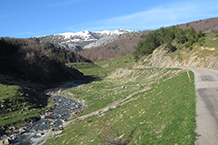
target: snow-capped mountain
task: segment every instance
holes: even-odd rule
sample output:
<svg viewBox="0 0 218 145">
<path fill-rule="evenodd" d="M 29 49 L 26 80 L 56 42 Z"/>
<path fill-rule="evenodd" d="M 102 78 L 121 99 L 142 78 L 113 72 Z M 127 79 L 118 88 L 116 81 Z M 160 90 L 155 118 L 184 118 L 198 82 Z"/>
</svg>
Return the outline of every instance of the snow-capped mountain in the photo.
<svg viewBox="0 0 218 145">
<path fill-rule="evenodd" d="M 117 30 L 111 31 L 105 30 L 98 32 L 82 31 L 75 33 L 67 32 L 69 33 L 63 33 L 52 35 L 43 36 L 37 37 L 40 41 L 45 42 L 49 41 L 50 42 L 65 48 L 73 50 L 79 50 L 77 49 L 96 47 L 101 46 L 113 41 L 114 40 L 116 40 L 119 35 L 126 33 L 132 32 L 134 31 L 128 30 L 119 29 Z"/>
</svg>

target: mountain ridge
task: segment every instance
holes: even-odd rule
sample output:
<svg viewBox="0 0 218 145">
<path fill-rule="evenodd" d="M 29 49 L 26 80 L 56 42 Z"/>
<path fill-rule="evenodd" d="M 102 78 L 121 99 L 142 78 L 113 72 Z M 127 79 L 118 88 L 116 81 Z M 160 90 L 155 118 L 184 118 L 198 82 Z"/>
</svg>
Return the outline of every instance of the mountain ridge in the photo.
<svg viewBox="0 0 218 145">
<path fill-rule="evenodd" d="M 36 37 L 38 39 L 43 42 L 47 42 L 48 41 L 56 45 L 58 45 L 65 48 L 73 50 L 79 50 L 88 45 L 92 43 L 94 43 L 102 38 L 104 39 L 104 44 L 108 43 L 116 39 L 118 37 L 115 37 L 125 33 L 133 32 L 135 31 L 130 30 L 118 29 L 113 31 L 105 30 L 93 32 L 87 30 L 81 31 L 74 33 L 70 32 L 62 33 L 51 35 L 40 36 Z M 85 48 L 90 48 L 94 46 L 99 46 L 95 44 L 87 47 Z M 99 44 L 101 44 L 100 42 Z M 110 41 L 107 41 L 108 40 Z"/>
</svg>

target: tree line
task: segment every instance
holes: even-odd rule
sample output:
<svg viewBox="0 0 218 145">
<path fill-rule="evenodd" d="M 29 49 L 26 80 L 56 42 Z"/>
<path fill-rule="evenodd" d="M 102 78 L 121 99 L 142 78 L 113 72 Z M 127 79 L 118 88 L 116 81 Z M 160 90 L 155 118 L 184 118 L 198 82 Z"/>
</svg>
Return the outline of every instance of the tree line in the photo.
<svg viewBox="0 0 218 145">
<path fill-rule="evenodd" d="M 156 48 L 163 44 L 166 44 L 165 48 L 167 48 L 169 52 L 172 52 L 176 50 L 177 49 L 174 44 L 173 46 L 172 44 L 175 43 L 179 45 L 184 44 L 185 44 L 185 47 L 187 47 L 191 49 L 193 43 L 198 42 L 202 42 L 203 44 L 205 34 L 200 30 L 199 29 L 198 34 L 193 27 L 187 28 L 189 29 L 184 30 L 176 26 L 172 26 L 174 27 L 165 28 L 161 28 L 157 30 L 150 32 L 145 38 L 140 41 L 135 49 L 134 54 L 135 59 L 137 60 L 141 58 L 142 56 L 151 54 Z"/>
<path fill-rule="evenodd" d="M 59 78 L 63 77 L 64 71 L 62 66 L 67 62 L 71 62 L 90 61 L 78 55 L 71 51 L 65 50 L 59 47 L 53 46 L 55 45 L 49 42 L 43 43 L 34 38 L 28 39 L 18 39 L 5 37 L 0 39 L 0 62 L 1 72 L 9 72 L 15 74 L 23 75 L 27 79 L 36 81 L 41 82 L 56 80 Z"/>
</svg>

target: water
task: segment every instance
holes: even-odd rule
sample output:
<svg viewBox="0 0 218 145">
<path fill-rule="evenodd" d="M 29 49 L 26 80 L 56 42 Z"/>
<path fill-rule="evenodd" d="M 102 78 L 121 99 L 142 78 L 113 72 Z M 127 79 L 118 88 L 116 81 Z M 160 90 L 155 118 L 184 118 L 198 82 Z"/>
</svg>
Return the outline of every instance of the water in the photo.
<svg viewBox="0 0 218 145">
<path fill-rule="evenodd" d="M 46 112 L 43 116 L 42 114 L 41 119 L 23 127 L 16 131 L 17 133 L 13 135 L 15 139 L 10 141 L 10 143 L 17 145 L 28 145 L 41 144 L 46 141 L 49 136 L 53 136 L 53 135 L 61 133 L 64 128 L 63 123 L 68 120 L 71 116 L 76 115 L 76 114 L 81 112 L 81 109 L 84 105 L 77 102 L 76 102 L 72 99 L 66 98 L 62 96 L 50 96 L 50 97 L 55 103 L 56 104 L 54 109 L 49 112 Z M 62 87 L 61 90 L 66 90 L 79 85 L 72 82 L 68 82 L 66 86 L 63 89 Z M 59 87 L 59 89 L 51 90 L 52 91 L 59 91 L 61 89 Z M 49 91 L 45 93 L 46 95 L 50 94 L 50 91 Z"/>
</svg>

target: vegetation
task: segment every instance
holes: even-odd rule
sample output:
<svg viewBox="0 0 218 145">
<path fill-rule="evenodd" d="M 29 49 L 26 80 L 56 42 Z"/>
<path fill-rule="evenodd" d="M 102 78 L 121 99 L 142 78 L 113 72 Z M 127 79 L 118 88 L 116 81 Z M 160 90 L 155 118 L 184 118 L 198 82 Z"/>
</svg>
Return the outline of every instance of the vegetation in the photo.
<svg viewBox="0 0 218 145">
<path fill-rule="evenodd" d="M 127 54 L 133 54 L 134 50 L 141 38 L 142 37 L 146 36 L 150 31 L 141 31 L 143 32 L 138 31 L 140 32 L 135 32 L 133 36 L 132 33 L 122 34 L 125 35 L 129 35 L 129 34 L 132 36 L 121 38 L 119 38 L 119 39 L 105 45 L 100 47 L 90 48 L 92 49 L 86 49 L 79 52 L 77 53 L 81 55 L 81 56 L 91 60 L 93 62 L 98 62 L 106 60 L 112 58 Z"/>
<path fill-rule="evenodd" d="M 108 73 L 108 76 L 101 81 L 96 81 L 89 84 L 79 86 L 70 90 L 68 90 L 78 98 L 84 99 L 88 107 L 84 108 L 83 113 L 78 116 L 81 116 L 95 111 L 112 103 L 119 102 L 117 107 L 109 109 L 109 111 L 103 113 L 103 112 L 70 125 L 60 134 L 48 140 L 45 144 L 127 144 L 194 144 L 196 135 L 195 130 L 196 127 L 195 122 L 195 89 L 194 84 L 190 84 L 185 70 L 173 69 L 161 69 L 157 68 L 143 69 L 130 69 L 127 64 L 133 60 L 126 56 L 122 56 L 114 59 L 110 59 L 111 65 L 108 65 L 108 61 L 99 63 L 97 63 L 98 67 L 80 69 L 84 74 L 91 75 L 104 69 L 113 71 Z M 191 71 L 190 73 L 192 80 L 194 75 Z"/>
<path fill-rule="evenodd" d="M 34 39 L 21 39 L 5 38 L 1 38 L 0 41 L 0 67 L 5 69 L 1 69 L 1 73 L 9 73 L 9 72 L 14 74 L 23 75 L 25 79 L 31 80 L 39 82 L 44 83 L 47 81 L 51 81 L 59 79 L 61 75 L 59 75 L 64 73 L 62 66 L 63 66 L 65 62 L 87 61 L 87 59 L 83 59 L 80 55 L 76 55 L 72 52 L 68 51 L 66 51 L 63 49 L 55 47 L 52 43 L 46 42 L 48 43 L 43 43 L 38 41 Z"/>
<path fill-rule="evenodd" d="M 175 42 L 177 46 L 178 45 L 186 43 L 185 47 L 191 47 L 195 42 L 204 41 L 201 38 L 205 36 L 205 35 L 200 29 L 198 33 L 197 34 L 193 27 L 189 28 L 190 29 L 183 30 L 180 28 L 176 26 L 172 26 L 174 27 L 165 28 L 161 28 L 157 30 L 153 31 L 146 36 L 145 39 L 141 40 L 138 44 L 134 52 L 134 56 L 136 60 L 137 60 L 142 57 L 142 56 L 151 54 L 156 48 L 163 44 L 166 44 L 166 48 L 170 51 L 168 52 L 173 52 L 177 49 L 175 45 L 173 47 L 172 43 Z"/>
<path fill-rule="evenodd" d="M 36 40 L 32 39 L 23 39 L 5 38 L 1 38 L 0 41 L 0 108 L 0 136 L 4 134 L 9 134 L 13 132 L 14 127 L 16 128 L 20 127 L 33 120 L 39 119 L 40 113 L 47 111 L 53 107 L 53 102 L 46 97 L 42 96 L 41 91 L 48 89 L 55 86 L 59 81 L 63 81 L 65 79 L 76 79 L 83 74 L 75 69 L 71 69 L 64 66 L 64 60 L 62 55 L 68 54 L 62 49 L 56 47 L 50 43 L 42 43 Z M 80 61 L 75 57 L 76 60 L 72 60 L 72 62 L 76 61 Z M 8 128 L 13 126 L 13 129 Z"/>
<path fill-rule="evenodd" d="M 42 98 L 40 94 L 27 88 L 24 88 L 20 86 L 16 85 L 0 84 L 0 101 L 1 105 L 0 114 L 0 124 L 1 128 L 0 131 L 0 135 L 13 133 L 13 129 L 9 128 L 12 127 L 18 128 L 24 125 L 32 120 L 38 119 L 39 118 L 39 114 L 44 112 L 49 109 L 53 106 L 53 102 L 49 100 L 46 98 Z"/>
<path fill-rule="evenodd" d="M 87 107 L 84 108 L 83 113 L 76 116 L 72 120 L 98 110 L 111 104 L 115 106 L 110 108 L 107 112 L 99 112 L 94 116 L 85 119 L 68 126 L 62 133 L 47 141 L 45 144 L 194 144 L 196 134 L 194 131 L 196 126 L 195 121 L 195 93 L 194 84 L 189 83 L 185 70 L 160 68 L 138 69 L 132 69 L 134 62 L 134 58 L 138 60 L 141 56 L 151 54 L 157 47 L 163 45 L 168 52 L 167 55 L 179 55 L 184 52 L 190 52 L 189 56 L 196 49 L 196 56 L 217 56 L 218 41 L 217 28 L 217 19 L 203 20 L 166 28 L 161 28 L 152 32 L 146 31 L 137 36 L 124 38 L 115 41 L 102 47 L 86 50 L 76 53 L 58 47 L 49 42 L 43 43 L 36 38 L 26 39 L 0 38 L 0 101 L 1 105 L 0 116 L 0 134 L 10 134 L 13 130 L 9 127 L 14 126 L 18 128 L 31 120 L 39 118 L 39 114 L 49 110 L 53 105 L 52 101 L 42 97 L 38 91 L 46 88 L 42 85 L 56 81 L 66 75 L 66 70 L 72 70 L 75 72 L 74 77 L 81 74 L 77 69 L 87 75 L 82 78 L 93 83 L 84 84 L 70 90 L 74 97 L 85 100 Z M 202 33 L 206 30 L 208 36 Z M 94 64 L 90 61 L 101 62 Z M 190 72 L 192 80 L 194 75 Z M 64 67 L 64 63 L 70 68 Z M 128 54 L 133 54 L 134 51 L 134 57 Z M 213 34 L 208 34 L 212 32 L 217 32 Z M 6 80 L 2 82 L 2 77 Z M 22 80 L 21 84 L 17 83 Z"/>
</svg>

